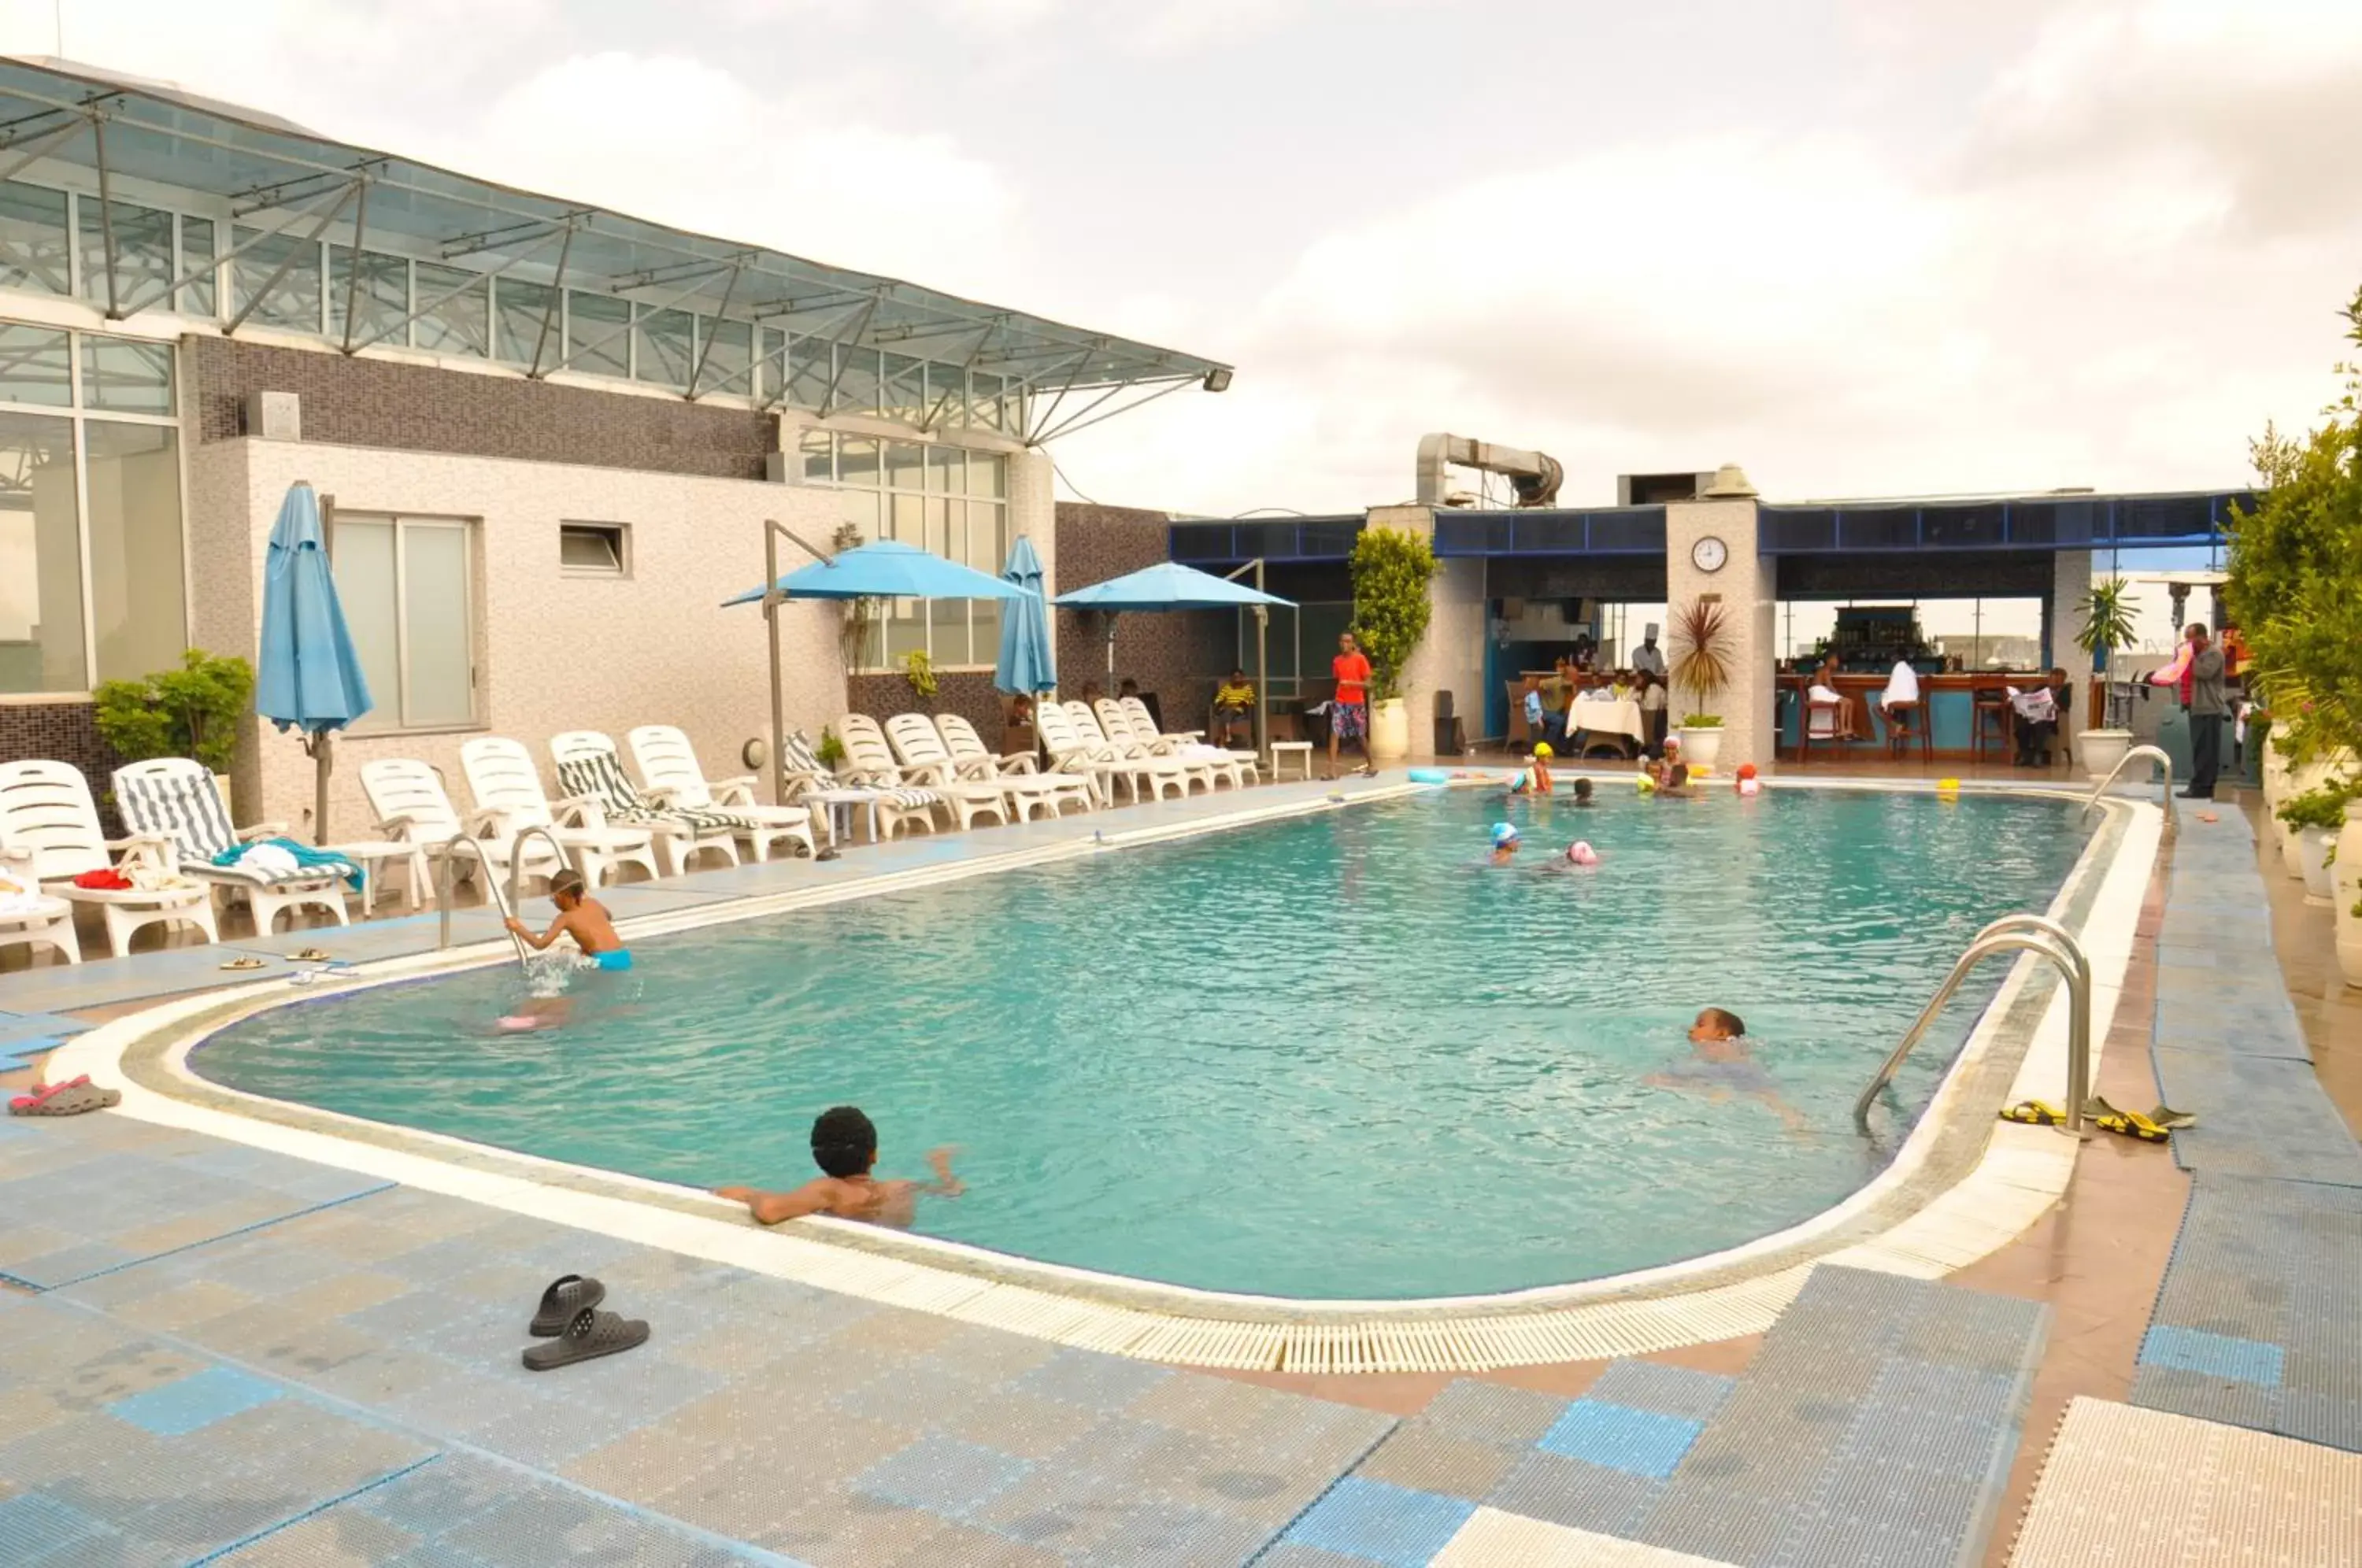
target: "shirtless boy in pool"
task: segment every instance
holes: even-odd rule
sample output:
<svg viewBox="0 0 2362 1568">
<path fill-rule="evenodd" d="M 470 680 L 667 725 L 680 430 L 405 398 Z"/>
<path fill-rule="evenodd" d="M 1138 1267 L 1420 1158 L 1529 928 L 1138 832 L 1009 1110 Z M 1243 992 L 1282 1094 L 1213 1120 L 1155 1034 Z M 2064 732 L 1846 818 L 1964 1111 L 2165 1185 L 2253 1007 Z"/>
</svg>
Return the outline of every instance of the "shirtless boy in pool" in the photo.
<svg viewBox="0 0 2362 1568">
<path fill-rule="evenodd" d="M 1692 1058 L 1673 1064 L 1642 1080 L 1650 1087 L 1703 1094 L 1716 1103 L 1738 1098 L 1752 1099 L 1772 1110 L 1791 1132 L 1803 1132 L 1808 1126 L 1803 1115 L 1779 1095 L 1775 1079 L 1752 1056 L 1745 1037 L 1745 1024 L 1738 1016 L 1726 1010 L 1711 1007 L 1702 1010 L 1687 1034 L 1694 1048 Z"/>
<path fill-rule="evenodd" d="M 589 966 L 603 972 L 624 972 L 633 968 L 632 958 L 603 904 L 590 897 L 581 873 L 570 868 L 558 870 L 550 879 L 549 895 L 559 915 L 546 932 L 536 934 L 519 919 L 508 918 L 505 927 L 534 950 L 546 950 L 562 936 L 571 936 Z M 501 1022 L 503 1030 L 515 1031 L 554 1027 L 566 1021 L 572 1008 L 568 998 L 560 996 L 533 999 Z"/>
<path fill-rule="evenodd" d="M 877 1160 L 877 1135 L 873 1121 L 856 1107 L 840 1106 L 820 1115 L 810 1134 L 812 1154 L 823 1175 L 788 1193 L 770 1193 L 745 1187 L 714 1188 L 717 1197 L 745 1204 L 755 1220 L 767 1226 L 818 1213 L 904 1228 L 912 1224 L 917 1196 L 958 1197 L 966 1188 L 950 1169 L 950 1148 L 937 1148 L 924 1156 L 937 1177 L 933 1183 L 900 1179 L 880 1181 L 871 1174 Z"/>
</svg>

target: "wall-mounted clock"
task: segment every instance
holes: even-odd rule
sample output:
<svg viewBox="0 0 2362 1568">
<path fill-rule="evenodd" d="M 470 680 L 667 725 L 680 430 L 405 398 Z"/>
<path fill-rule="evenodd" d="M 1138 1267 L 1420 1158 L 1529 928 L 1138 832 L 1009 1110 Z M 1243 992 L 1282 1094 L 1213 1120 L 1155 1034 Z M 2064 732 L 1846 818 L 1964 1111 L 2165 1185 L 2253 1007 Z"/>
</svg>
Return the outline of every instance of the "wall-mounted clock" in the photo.
<svg viewBox="0 0 2362 1568">
<path fill-rule="evenodd" d="M 1692 551 L 1693 563 L 1697 569 L 1708 573 L 1718 571 L 1727 561 L 1728 550 L 1725 542 L 1717 536 L 1705 536 L 1694 541 Z"/>
</svg>

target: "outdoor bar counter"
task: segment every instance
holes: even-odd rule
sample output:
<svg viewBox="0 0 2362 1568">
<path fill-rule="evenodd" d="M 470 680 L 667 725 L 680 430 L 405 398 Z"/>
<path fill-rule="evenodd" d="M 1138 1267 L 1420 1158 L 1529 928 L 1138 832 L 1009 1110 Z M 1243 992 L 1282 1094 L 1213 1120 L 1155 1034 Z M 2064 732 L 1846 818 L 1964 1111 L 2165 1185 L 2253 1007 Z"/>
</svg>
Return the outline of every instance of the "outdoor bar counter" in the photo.
<svg viewBox="0 0 2362 1568">
<path fill-rule="evenodd" d="M 2014 686 L 2024 691 L 2047 681 L 2047 671 L 1987 671 L 1918 676 L 1922 698 L 1933 716 L 1933 747 L 1936 756 L 1966 760 L 1971 756 L 1974 692 Z M 1839 674 L 1834 688 L 1849 701 L 1857 739 L 1850 742 L 1813 741 L 1812 758 L 1884 755 L 1887 743 L 1886 726 L 1874 705 L 1889 683 L 1888 673 Z M 1779 685 L 1779 745 L 1782 756 L 1795 756 L 1805 694 L 1812 678 L 1783 673 Z M 1987 739 L 1988 758 L 2006 757 L 2009 742 Z M 1919 756 L 1919 742 L 1913 736 L 1909 755 Z"/>
</svg>

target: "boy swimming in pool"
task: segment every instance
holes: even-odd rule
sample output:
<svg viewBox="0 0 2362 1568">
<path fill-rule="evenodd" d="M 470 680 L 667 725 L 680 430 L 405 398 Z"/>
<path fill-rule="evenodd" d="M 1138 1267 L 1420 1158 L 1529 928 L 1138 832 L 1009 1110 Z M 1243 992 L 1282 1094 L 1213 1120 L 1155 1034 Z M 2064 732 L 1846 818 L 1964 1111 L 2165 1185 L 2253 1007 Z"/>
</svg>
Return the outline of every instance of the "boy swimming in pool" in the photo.
<svg viewBox="0 0 2362 1568">
<path fill-rule="evenodd" d="M 579 872 L 568 868 L 557 872 L 550 879 L 550 896 L 559 913 L 547 931 L 536 936 L 522 921 L 513 917 L 504 922 L 508 930 L 535 950 L 546 950 L 562 935 L 573 937 L 586 966 L 611 972 L 628 971 L 632 966 L 631 955 L 613 926 L 609 911 L 597 900 L 588 897 L 586 882 Z M 571 999 L 563 996 L 535 997 L 499 1021 L 502 1030 L 515 1032 L 555 1027 L 566 1022 L 571 1012 Z"/>
<path fill-rule="evenodd" d="M 1803 1115 L 1780 1096 L 1775 1079 L 1750 1054 L 1743 1021 L 1732 1011 L 1710 1006 L 1701 1010 L 1687 1034 L 1694 1046 L 1693 1057 L 1672 1065 L 1642 1080 L 1650 1087 L 1702 1094 L 1716 1103 L 1737 1098 L 1754 1099 L 1773 1111 L 1790 1131 L 1804 1132 L 1807 1125 Z"/>
<path fill-rule="evenodd" d="M 912 1223 L 917 1196 L 958 1197 L 966 1188 L 950 1169 L 950 1148 L 931 1150 L 924 1157 L 935 1175 L 935 1181 L 877 1180 L 872 1173 L 877 1158 L 877 1135 L 873 1121 L 856 1107 L 840 1106 L 823 1112 L 813 1124 L 810 1140 L 813 1156 L 823 1175 L 788 1193 L 770 1193 L 740 1186 L 715 1188 L 716 1197 L 744 1203 L 754 1219 L 767 1226 L 816 1213 L 905 1228 Z"/>
</svg>

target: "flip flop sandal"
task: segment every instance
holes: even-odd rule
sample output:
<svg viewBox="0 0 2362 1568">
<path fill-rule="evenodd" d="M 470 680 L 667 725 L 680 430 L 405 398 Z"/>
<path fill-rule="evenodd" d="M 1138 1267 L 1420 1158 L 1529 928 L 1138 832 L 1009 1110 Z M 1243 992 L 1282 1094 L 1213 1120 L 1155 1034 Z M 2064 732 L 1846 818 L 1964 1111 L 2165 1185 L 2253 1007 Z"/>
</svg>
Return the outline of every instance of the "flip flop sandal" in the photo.
<svg viewBox="0 0 2362 1568">
<path fill-rule="evenodd" d="M 20 1097 L 11 1104 L 10 1114 L 25 1116 L 72 1116 L 111 1108 L 120 1103 L 120 1091 L 83 1083 L 66 1087 L 28 1105 L 23 1102 L 28 1097 Z"/>
<path fill-rule="evenodd" d="M 2146 1116 L 2115 1108 L 2103 1098 L 2094 1097 L 2086 1104 L 2085 1114 L 2092 1123 L 2103 1131 L 2152 1143 L 2165 1143 L 2170 1138 L 2168 1131 Z"/>
<path fill-rule="evenodd" d="M 266 962 L 259 957 L 242 956 L 219 964 L 218 968 L 226 971 L 247 971 L 266 967 Z"/>
<path fill-rule="evenodd" d="M 546 1287 L 528 1331 L 534 1338 L 548 1339 L 563 1334 L 579 1313 L 599 1305 L 604 1299 L 604 1286 L 595 1278 L 568 1274 L 554 1281 Z"/>
<path fill-rule="evenodd" d="M 2043 1126 L 2057 1126 L 2065 1124 L 2066 1115 L 2058 1108 L 2044 1100 L 2027 1099 L 2003 1110 L 1998 1113 L 2000 1119 L 2014 1122 Z"/>
<path fill-rule="evenodd" d="M 292 962 L 330 963 L 335 961 L 330 954 L 316 947 L 309 947 L 289 955 Z"/>
<path fill-rule="evenodd" d="M 527 1370 L 541 1372 L 629 1350 L 647 1342 L 651 1332 L 646 1321 L 624 1320 L 613 1313 L 585 1309 L 575 1315 L 561 1336 L 523 1351 L 522 1361 Z"/>
<path fill-rule="evenodd" d="M 2198 1117 L 2193 1113 L 2179 1111 L 2160 1104 L 2153 1109 L 2148 1114 L 2149 1120 L 2169 1130 L 2193 1127 L 2198 1124 Z"/>
</svg>

